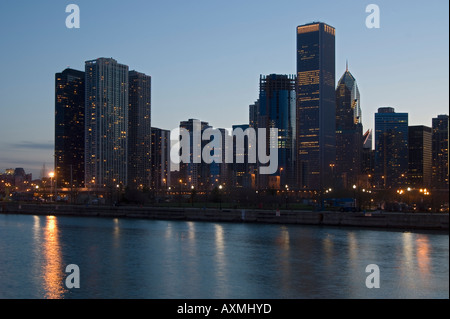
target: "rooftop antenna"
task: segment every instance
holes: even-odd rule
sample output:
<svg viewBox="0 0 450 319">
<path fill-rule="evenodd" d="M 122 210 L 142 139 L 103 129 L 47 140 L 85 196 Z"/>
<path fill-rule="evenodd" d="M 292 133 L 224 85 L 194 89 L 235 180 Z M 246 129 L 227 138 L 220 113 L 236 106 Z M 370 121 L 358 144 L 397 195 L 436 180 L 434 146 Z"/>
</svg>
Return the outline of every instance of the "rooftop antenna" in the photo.
<svg viewBox="0 0 450 319">
<path fill-rule="evenodd" d="M 348 58 L 346 61 L 346 72 L 348 72 Z"/>
</svg>

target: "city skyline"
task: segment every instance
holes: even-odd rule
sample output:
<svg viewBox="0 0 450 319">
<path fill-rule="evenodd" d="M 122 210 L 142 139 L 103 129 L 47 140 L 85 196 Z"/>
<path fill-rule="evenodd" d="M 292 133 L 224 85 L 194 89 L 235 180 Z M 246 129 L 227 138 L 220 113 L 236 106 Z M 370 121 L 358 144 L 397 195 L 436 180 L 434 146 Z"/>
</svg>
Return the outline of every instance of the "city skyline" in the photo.
<svg viewBox="0 0 450 319">
<path fill-rule="evenodd" d="M 323 9 L 311 4 L 301 13 L 286 13 L 276 21 L 284 21 L 274 29 L 262 22 L 273 14 L 269 9 L 274 5 L 257 1 L 258 6 L 240 4 L 241 11 L 233 21 L 225 20 L 233 5 L 204 4 L 201 13 L 211 12 L 203 17 L 197 12 L 187 25 L 181 14 L 182 8 L 193 14 L 199 3 L 188 6 L 180 4 L 168 21 L 148 19 L 149 26 L 160 22 L 161 30 L 149 32 L 149 42 L 131 37 L 123 41 L 140 49 L 131 53 L 107 44 L 110 35 L 104 35 L 104 40 L 88 49 L 84 45 L 92 44 L 93 38 L 89 33 L 113 26 L 101 17 L 95 15 L 101 5 L 78 1 L 81 11 L 81 29 L 71 30 L 65 28 L 65 4 L 58 6 L 30 4 L 21 25 L 10 19 L 21 5 L 1 3 L 1 32 L 5 33 L 7 29 L 17 31 L 3 35 L 8 46 L 22 48 L 20 55 L 7 51 L 0 53 L 2 60 L 16 62 L 5 65 L 0 87 L 2 114 L 0 121 L 0 134 L 9 137 L 1 140 L 0 169 L 23 167 L 37 178 L 44 162 L 48 168 L 53 167 L 54 139 L 54 74 L 63 70 L 69 64 L 72 69 L 83 70 L 83 62 L 102 56 L 111 57 L 151 76 L 154 81 L 152 108 L 152 126 L 173 130 L 184 118 L 198 118 L 209 123 L 214 127 L 228 127 L 248 123 L 248 105 L 257 99 L 260 74 L 291 74 L 295 72 L 295 26 L 319 20 L 336 27 L 336 77 L 345 71 L 345 60 L 349 60 L 349 68 L 358 80 L 362 97 L 363 130 L 374 129 L 374 115 L 379 107 L 392 106 L 399 112 L 407 112 L 410 116 L 409 124 L 431 126 L 432 118 L 448 112 L 448 36 L 440 37 L 444 33 L 448 34 L 448 16 L 442 13 L 449 3 L 433 2 L 424 7 L 404 2 L 393 4 L 382 1 L 378 2 L 381 12 L 381 28 L 372 30 L 365 27 L 365 4 L 346 3 L 333 12 L 337 5 L 331 3 Z M 131 19 L 129 4 L 117 4 L 106 10 L 112 14 L 123 11 L 127 19 Z M 277 37 L 262 55 L 260 46 L 263 37 L 263 30 Z M 431 20 L 442 33 L 433 34 L 423 31 Z M 166 5 L 159 4 L 146 11 L 154 18 Z M 193 58 L 202 48 L 206 46 L 209 59 Z M 260 18 L 244 19 L 249 12 L 264 13 Z M 215 31 L 222 36 L 223 45 L 209 36 Z M 59 50 L 54 50 L 51 40 L 60 35 Z M 174 33 L 181 25 L 185 27 L 187 37 Z M 30 56 L 24 55 L 32 45 L 37 53 Z M 435 55 L 424 60 L 425 47 Z M 186 52 L 176 60 L 171 52 Z M 94 17 L 106 23 L 93 26 Z M 286 1 L 287 5 L 297 7 L 302 4 Z M 19 62 L 30 66 L 23 69 L 17 68 Z M 30 39 L 36 32 L 42 32 L 41 36 Z M 235 50 L 223 48 L 233 43 Z M 17 94 L 19 88 L 29 94 Z M 213 29 L 206 31 L 204 27 L 210 24 Z M 413 43 L 422 45 L 411 50 Z M 39 28 L 28 29 L 39 22 Z M 175 50 L 178 43 L 184 50 Z M 171 29 L 162 30 L 172 22 Z M 145 9 L 147 4 L 137 1 Z M 218 13 L 217 8 L 222 8 L 224 12 Z M 153 51 L 141 50 L 152 47 Z M 153 43 L 166 44 L 159 47 Z M 143 28 L 148 23 L 140 22 Z M 76 49 L 77 44 L 85 49 Z M 219 17 L 218 24 L 212 22 Z M 176 88 L 180 94 L 174 94 Z"/>
</svg>

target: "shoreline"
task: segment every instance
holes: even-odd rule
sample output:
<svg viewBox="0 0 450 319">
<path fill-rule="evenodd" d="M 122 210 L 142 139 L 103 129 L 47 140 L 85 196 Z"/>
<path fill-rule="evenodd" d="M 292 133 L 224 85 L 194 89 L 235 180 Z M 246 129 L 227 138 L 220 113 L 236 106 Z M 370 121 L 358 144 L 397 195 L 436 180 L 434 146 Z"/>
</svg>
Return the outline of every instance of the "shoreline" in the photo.
<svg viewBox="0 0 450 319">
<path fill-rule="evenodd" d="M 281 224 L 358 227 L 378 228 L 404 230 L 432 230 L 449 231 L 449 214 L 377 212 L 366 213 L 360 212 L 331 212 L 327 211 L 319 212 L 307 211 L 285 210 L 278 211 L 274 210 L 234 209 L 195 208 L 118 206 L 119 207 L 88 205 L 57 205 L 2 203 L 0 207 L 0 214 L 52 215 L 57 216 L 89 217 L 129 218 L 140 219 L 219 222 L 248 223 Z"/>
</svg>

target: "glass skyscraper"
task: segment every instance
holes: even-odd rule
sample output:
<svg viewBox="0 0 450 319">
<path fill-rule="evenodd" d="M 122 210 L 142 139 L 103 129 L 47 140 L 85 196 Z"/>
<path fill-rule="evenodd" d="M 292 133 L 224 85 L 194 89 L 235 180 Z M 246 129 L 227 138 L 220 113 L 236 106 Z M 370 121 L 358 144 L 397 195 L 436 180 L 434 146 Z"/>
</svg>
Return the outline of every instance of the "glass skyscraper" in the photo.
<svg viewBox="0 0 450 319">
<path fill-rule="evenodd" d="M 62 72 L 55 75 L 55 176 L 57 187 L 64 188 L 79 188 L 84 186 L 84 158 L 85 147 L 84 143 L 85 137 L 85 122 L 84 118 L 85 110 L 85 86 L 84 82 L 85 74 L 81 71 L 71 69 L 67 69 Z"/>
<path fill-rule="evenodd" d="M 336 162 L 335 169 L 338 186 L 352 189 L 352 185 L 358 184 L 358 177 L 361 172 L 361 160 L 364 140 L 363 139 L 363 132 L 360 102 L 360 95 L 357 83 L 354 77 L 349 71 L 347 66 L 346 71 L 339 81 L 336 91 Z"/>
<path fill-rule="evenodd" d="M 335 28 L 320 22 L 297 26 L 297 122 L 296 126 L 297 142 L 297 180 L 299 188 L 310 189 L 322 189 L 332 185 L 332 166 L 335 160 L 336 129 L 335 116 L 336 112 L 335 91 Z"/>
<path fill-rule="evenodd" d="M 271 176 L 258 174 L 258 188 L 275 188 L 279 188 L 295 184 L 295 133 L 296 125 L 295 121 L 296 111 L 295 84 L 295 76 L 271 74 L 267 76 L 260 75 L 260 91 L 257 115 L 257 120 L 258 130 L 263 129 L 278 128 L 278 167 L 277 172 Z M 266 136 L 266 145 L 258 145 L 258 147 L 266 147 L 266 153 L 268 153 L 270 132 L 267 129 Z"/>
<path fill-rule="evenodd" d="M 85 184 L 92 188 L 109 188 L 118 186 L 122 187 L 127 184 L 128 120 L 129 98 L 129 67 L 119 63 L 111 58 L 99 58 L 85 63 L 86 112 L 85 117 L 86 122 L 85 159 Z"/>
<path fill-rule="evenodd" d="M 408 182 L 408 160 L 409 156 L 408 141 L 408 113 L 396 113 L 393 107 L 381 107 L 375 115 L 375 174 L 377 187 L 385 189 L 405 186 Z"/>
</svg>

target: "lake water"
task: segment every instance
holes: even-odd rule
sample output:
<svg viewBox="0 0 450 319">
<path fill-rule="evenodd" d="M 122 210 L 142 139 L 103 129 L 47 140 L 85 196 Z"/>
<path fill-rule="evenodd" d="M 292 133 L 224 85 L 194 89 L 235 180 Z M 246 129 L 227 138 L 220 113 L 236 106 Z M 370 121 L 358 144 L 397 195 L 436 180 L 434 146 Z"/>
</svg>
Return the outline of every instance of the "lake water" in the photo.
<svg viewBox="0 0 450 319">
<path fill-rule="evenodd" d="M 449 234 L 434 232 L 410 232 L 348 228 L 338 228 L 311 226 L 162 221 L 127 219 L 89 218 L 20 215 L 0 215 L 0 298 L 49 298 L 56 299 L 60 298 L 225 299 L 384 298 L 449 298 Z M 368 289 L 365 279 L 372 274 L 366 272 L 366 266 L 376 264 L 380 271 L 380 288 Z M 64 272 L 70 263 L 79 266 L 79 288 L 68 289 L 66 279 L 72 274 Z"/>
</svg>

